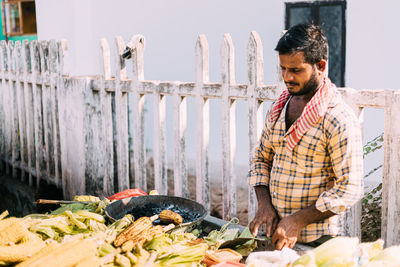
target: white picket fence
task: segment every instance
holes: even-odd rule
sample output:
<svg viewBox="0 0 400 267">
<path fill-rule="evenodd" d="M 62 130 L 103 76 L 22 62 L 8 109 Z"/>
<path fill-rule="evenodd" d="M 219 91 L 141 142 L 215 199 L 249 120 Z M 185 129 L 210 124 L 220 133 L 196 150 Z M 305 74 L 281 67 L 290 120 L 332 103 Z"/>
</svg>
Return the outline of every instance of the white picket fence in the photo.
<svg viewBox="0 0 400 267">
<path fill-rule="evenodd" d="M 210 99 L 221 99 L 222 124 L 222 164 L 223 218 L 228 219 L 236 215 L 235 155 L 236 131 L 235 105 L 237 100 L 244 100 L 248 102 L 249 164 L 264 123 L 262 108 L 264 102 L 271 102 L 278 96 L 282 85 L 279 80 L 276 85 L 263 85 L 263 65 L 262 44 L 257 32 L 252 32 L 247 46 L 248 84 L 235 83 L 234 58 L 234 47 L 229 33 L 224 35 L 221 50 L 221 82 L 209 82 L 209 52 L 206 37 L 200 34 L 195 47 L 195 82 L 144 81 L 143 59 L 144 37 L 135 35 L 128 44 L 133 47 L 131 80 L 127 78 L 126 61 L 121 56 L 126 46 L 121 36 L 115 39 L 117 55 L 115 77 L 111 75 L 110 50 L 108 42 L 103 38 L 100 43 L 102 72 L 100 76 L 86 77 L 72 77 L 67 74 L 67 51 L 66 42 L 47 41 L 0 44 L 0 72 L 1 76 L 0 99 L 0 156 L 4 164 L 0 166 L 17 179 L 27 179 L 30 185 L 40 186 L 42 180 L 61 186 L 67 199 L 74 195 L 87 193 L 105 196 L 127 188 L 138 187 L 147 190 L 144 105 L 145 97 L 152 97 L 154 109 L 154 173 L 155 189 L 162 194 L 167 194 L 167 179 L 174 179 L 174 194 L 178 196 L 188 196 L 187 181 L 188 174 L 186 157 L 187 97 L 195 98 L 196 130 L 196 200 L 210 207 L 208 150 L 210 133 Z M 387 245 L 400 244 L 400 195 L 395 193 L 400 190 L 400 129 L 396 127 L 400 114 L 400 96 L 396 90 L 356 90 L 349 88 L 339 88 L 346 100 L 363 120 L 363 108 L 370 107 L 385 110 L 382 233 Z M 174 151 L 173 177 L 167 177 L 166 130 L 166 96 L 173 96 Z M 348 213 L 346 233 L 360 237 L 360 204 Z M 256 203 L 253 190 L 249 190 L 249 219 L 255 215 Z"/>
</svg>

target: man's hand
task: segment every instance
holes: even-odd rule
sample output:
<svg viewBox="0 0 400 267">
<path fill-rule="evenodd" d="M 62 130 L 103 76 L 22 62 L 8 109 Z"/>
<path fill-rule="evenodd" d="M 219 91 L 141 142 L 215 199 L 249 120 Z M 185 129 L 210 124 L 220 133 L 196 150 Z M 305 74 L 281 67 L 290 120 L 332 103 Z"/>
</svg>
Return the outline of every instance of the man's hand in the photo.
<svg viewBox="0 0 400 267">
<path fill-rule="evenodd" d="M 265 224 L 265 228 L 266 236 L 269 237 L 273 234 L 278 223 L 278 217 L 275 210 L 272 206 L 267 205 L 261 206 L 263 205 L 259 205 L 259 206 L 254 219 L 252 221 L 249 226 L 250 230 L 253 235 L 253 236 L 257 236 L 258 231 L 260 227 L 264 224 Z"/>
<path fill-rule="evenodd" d="M 294 218 L 294 216 L 287 216 L 282 219 L 279 223 L 273 235 L 271 240 L 272 244 L 275 244 L 276 249 L 280 250 L 284 247 L 294 248 L 293 247 L 297 240 L 300 233 L 300 232 L 304 226 L 298 223 Z"/>
<path fill-rule="evenodd" d="M 314 203 L 306 208 L 300 210 L 288 216 L 283 218 L 279 223 L 272 237 L 271 242 L 275 245 L 276 249 L 280 250 L 284 247 L 292 248 L 296 242 L 302 229 L 309 224 L 323 220 L 335 215 L 336 214 L 330 211 L 321 212 L 317 210 Z"/>
<path fill-rule="evenodd" d="M 255 217 L 252 221 L 249 226 L 251 233 L 256 236 L 260 227 L 265 223 L 265 227 L 266 237 L 270 237 L 273 232 L 274 232 L 276 227 L 279 220 L 276 211 L 272 205 L 270 195 L 269 188 L 265 186 L 255 186 L 255 190 L 258 201 L 258 209 L 256 213 Z"/>
</svg>

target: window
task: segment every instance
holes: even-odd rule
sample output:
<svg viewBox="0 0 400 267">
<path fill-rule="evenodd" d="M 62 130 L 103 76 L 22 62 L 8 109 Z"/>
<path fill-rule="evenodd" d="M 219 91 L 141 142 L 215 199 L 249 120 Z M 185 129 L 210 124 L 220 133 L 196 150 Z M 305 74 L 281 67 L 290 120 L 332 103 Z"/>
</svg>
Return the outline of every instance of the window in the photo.
<svg viewBox="0 0 400 267">
<path fill-rule="evenodd" d="M 2 2 L 3 34 L 9 36 L 14 36 L 32 34 L 36 34 L 36 23 L 35 4 L 34 0 L 10 0 Z"/>
<path fill-rule="evenodd" d="M 338 86 L 345 86 L 345 51 L 346 23 L 345 19 L 346 5 L 346 1 L 329 1 L 324 1 L 300 2 L 290 3 L 286 3 L 286 9 L 285 28 L 287 29 L 294 25 L 304 22 L 310 22 L 321 26 L 325 33 L 328 39 L 329 49 L 329 78 Z"/>
</svg>

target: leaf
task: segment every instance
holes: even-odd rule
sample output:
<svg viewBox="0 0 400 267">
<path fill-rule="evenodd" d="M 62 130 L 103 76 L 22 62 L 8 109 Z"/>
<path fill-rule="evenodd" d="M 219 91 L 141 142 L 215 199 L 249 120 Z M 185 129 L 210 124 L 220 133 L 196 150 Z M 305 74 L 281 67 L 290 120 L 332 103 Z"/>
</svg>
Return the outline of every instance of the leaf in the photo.
<svg viewBox="0 0 400 267">
<path fill-rule="evenodd" d="M 250 227 L 246 227 L 239 236 L 239 238 L 252 238 L 253 236 L 250 231 L 249 228 Z"/>
</svg>

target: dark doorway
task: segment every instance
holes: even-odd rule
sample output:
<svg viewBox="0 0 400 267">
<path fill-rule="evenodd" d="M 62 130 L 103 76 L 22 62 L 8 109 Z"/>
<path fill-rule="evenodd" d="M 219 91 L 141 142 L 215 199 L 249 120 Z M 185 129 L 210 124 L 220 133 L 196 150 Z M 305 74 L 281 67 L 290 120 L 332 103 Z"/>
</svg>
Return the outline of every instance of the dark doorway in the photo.
<svg viewBox="0 0 400 267">
<path fill-rule="evenodd" d="M 285 3 L 286 9 L 285 28 L 287 29 L 294 25 L 304 22 L 310 22 L 321 26 L 327 36 L 329 45 L 329 78 L 338 86 L 345 87 L 345 55 L 346 33 L 346 1 L 314 1 L 312 2 L 303 2 Z"/>
</svg>

